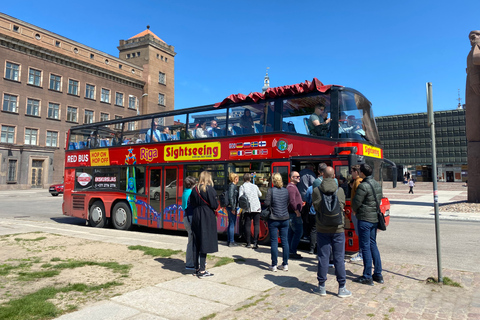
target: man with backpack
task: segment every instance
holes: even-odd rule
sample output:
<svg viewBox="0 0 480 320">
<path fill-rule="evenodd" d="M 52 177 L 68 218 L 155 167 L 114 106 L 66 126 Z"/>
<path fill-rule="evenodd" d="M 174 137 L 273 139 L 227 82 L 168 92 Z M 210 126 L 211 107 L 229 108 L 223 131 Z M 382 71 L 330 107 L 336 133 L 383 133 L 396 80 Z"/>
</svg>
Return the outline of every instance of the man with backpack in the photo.
<svg viewBox="0 0 480 320">
<path fill-rule="evenodd" d="M 345 198 L 344 190 L 338 187 L 335 179 L 335 170 L 330 166 L 325 169 L 322 184 L 313 190 L 313 203 L 316 213 L 317 246 L 318 264 L 317 278 L 320 285 L 313 291 L 321 296 L 325 296 L 326 292 L 325 281 L 326 283 L 329 264 L 330 253 L 332 250 L 336 277 L 339 285 L 338 296 L 342 298 L 351 296 L 352 294 L 346 287 L 346 274 L 344 258 L 345 254 L 344 214 Z"/>
</svg>

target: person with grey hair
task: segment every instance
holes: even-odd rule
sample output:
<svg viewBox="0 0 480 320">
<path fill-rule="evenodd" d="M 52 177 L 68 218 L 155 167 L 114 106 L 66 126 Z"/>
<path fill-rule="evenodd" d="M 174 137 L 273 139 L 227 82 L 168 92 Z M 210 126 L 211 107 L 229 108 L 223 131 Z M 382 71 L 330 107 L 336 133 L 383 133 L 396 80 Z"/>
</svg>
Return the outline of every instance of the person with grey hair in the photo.
<svg viewBox="0 0 480 320">
<path fill-rule="evenodd" d="M 251 183 L 251 177 L 250 173 L 245 173 L 243 178 L 244 182 L 239 191 L 239 199 L 244 194 L 247 198 L 249 203 L 250 211 L 245 213 L 245 233 L 247 245 L 246 244 L 247 249 L 252 247 L 251 238 L 251 225 L 252 219 L 254 224 L 254 235 L 253 248 L 256 249 L 258 248 L 258 242 L 260 223 L 260 218 L 261 206 L 259 198 L 262 194 L 258 187 L 254 184 Z"/>
</svg>

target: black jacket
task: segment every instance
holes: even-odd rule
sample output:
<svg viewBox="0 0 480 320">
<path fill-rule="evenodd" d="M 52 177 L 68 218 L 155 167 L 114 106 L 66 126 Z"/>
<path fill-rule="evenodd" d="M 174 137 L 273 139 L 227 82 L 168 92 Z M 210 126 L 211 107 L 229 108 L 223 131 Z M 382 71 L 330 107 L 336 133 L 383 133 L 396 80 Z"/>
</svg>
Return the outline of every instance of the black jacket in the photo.
<svg viewBox="0 0 480 320">
<path fill-rule="evenodd" d="M 233 209 L 237 208 L 238 200 L 238 191 L 237 187 L 234 183 L 230 183 L 228 187 L 228 193 L 229 207 L 231 207 Z"/>
</svg>

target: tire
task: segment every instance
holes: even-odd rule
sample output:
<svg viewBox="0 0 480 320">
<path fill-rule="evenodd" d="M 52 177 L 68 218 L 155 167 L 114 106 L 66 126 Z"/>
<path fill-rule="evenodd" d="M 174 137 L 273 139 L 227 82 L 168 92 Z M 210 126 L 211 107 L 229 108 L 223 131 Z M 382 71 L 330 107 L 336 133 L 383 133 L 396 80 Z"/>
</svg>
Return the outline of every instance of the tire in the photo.
<svg viewBox="0 0 480 320">
<path fill-rule="evenodd" d="M 165 192 L 165 200 L 168 200 L 169 198 L 169 193 L 167 192 Z"/>
<path fill-rule="evenodd" d="M 91 207 L 90 206 L 89 215 L 89 225 L 93 227 L 102 228 L 105 226 L 106 218 L 105 209 L 102 201 L 95 201 Z"/>
<path fill-rule="evenodd" d="M 119 202 L 113 208 L 111 221 L 115 229 L 122 230 L 130 230 L 132 225 L 132 216 L 131 212 L 130 207 L 127 203 L 123 202 Z"/>
<path fill-rule="evenodd" d="M 160 199 L 160 195 L 157 191 L 154 195 L 154 199 L 157 201 L 161 200 Z"/>
<path fill-rule="evenodd" d="M 58 196 L 58 193 L 51 193 L 52 196 Z"/>
</svg>

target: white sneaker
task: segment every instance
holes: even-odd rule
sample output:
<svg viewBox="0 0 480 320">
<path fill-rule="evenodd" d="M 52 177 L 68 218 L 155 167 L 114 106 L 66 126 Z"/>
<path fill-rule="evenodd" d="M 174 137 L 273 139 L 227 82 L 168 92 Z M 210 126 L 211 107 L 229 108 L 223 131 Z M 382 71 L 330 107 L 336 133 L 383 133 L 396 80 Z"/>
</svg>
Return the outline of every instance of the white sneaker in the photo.
<svg viewBox="0 0 480 320">
<path fill-rule="evenodd" d="M 269 270 L 273 272 L 277 272 L 277 266 L 269 266 Z"/>
<path fill-rule="evenodd" d="M 362 255 L 359 253 L 358 254 L 351 258 L 350 261 L 354 262 L 357 261 L 362 261 L 363 259 Z"/>
<path fill-rule="evenodd" d="M 288 265 L 283 265 L 283 264 L 279 266 L 278 265 L 278 270 L 288 271 Z"/>
</svg>

